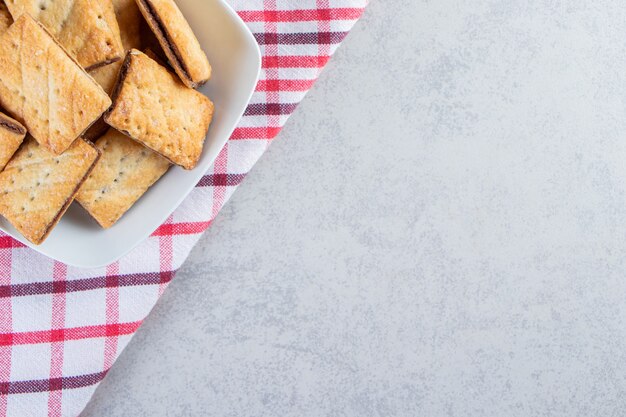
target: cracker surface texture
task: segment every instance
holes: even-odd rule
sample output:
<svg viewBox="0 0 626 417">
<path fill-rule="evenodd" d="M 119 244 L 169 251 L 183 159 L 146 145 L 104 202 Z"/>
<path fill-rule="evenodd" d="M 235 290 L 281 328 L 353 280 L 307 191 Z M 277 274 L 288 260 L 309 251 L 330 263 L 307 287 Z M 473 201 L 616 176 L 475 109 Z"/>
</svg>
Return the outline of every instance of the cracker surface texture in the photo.
<svg viewBox="0 0 626 417">
<path fill-rule="evenodd" d="M 120 35 L 122 44 L 125 51 L 134 48 L 140 48 L 142 43 L 141 34 L 141 25 L 143 18 L 135 0 L 114 0 L 112 1 L 116 17 L 120 27 Z"/>
<path fill-rule="evenodd" d="M 88 70 L 120 60 L 124 53 L 120 38 L 119 28 L 115 16 L 111 0 L 11 0 L 6 3 L 15 21 L 25 13 L 42 23 L 59 42 L 84 68 Z"/>
<path fill-rule="evenodd" d="M 60 154 L 97 119 L 111 105 L 111 100 L 104 90 L 60 47 L 44 28 L 27 14 L 23 14 L 0 38 L 0 106 L 7 110 L 14 118 L 24 125 L 36 140 L 55 154 Z"/>
<path fill-rule="evenodd" d="M 54 155 L 41 146 L 31 137 L 27 137 L 23 145 L 0 174 L 0 213 L 27 239 L 36 245 L 43 242 L 72 202 L 80 186 L 87 177 L 98 160 L 100 153 L 94 146 L 81 139 L 77 140 L 63 155 L 58 156 Z"/>
<path fill-rule="evenodd" d="M 102 157 L 90 175 L 81 188 L 76 199 L 103 228 L 110 228 L 170 167 L 169 161 L 114 129 L 110 130 L 96 142 L 96 146 L 102 153 Z"/>
<path fill-rule="evenodd" d="M 172 162 L 186 169 L 191 169 L 195 167 L 200 157 L 207 130 L 212 119 L 214 107 L 212 102 L 205 96 L 181 83 L 178 77 L 138 50 L 131 50 L 127 55 L 123 64 L 118 82 L 113 95 L 113 105 L 104 117 L 108 124 L 155 151 Z"/>
<path fill-rule="evenodd" d="M 207 58 L 189 24 L 176 4 L 173 0 L 136 0 L 141 12 L 156 36 L 171 65 L 184 83 L 191 88 L 196 88 L 206 82 L 211 77 L 211 67 Z"/>
</svg>

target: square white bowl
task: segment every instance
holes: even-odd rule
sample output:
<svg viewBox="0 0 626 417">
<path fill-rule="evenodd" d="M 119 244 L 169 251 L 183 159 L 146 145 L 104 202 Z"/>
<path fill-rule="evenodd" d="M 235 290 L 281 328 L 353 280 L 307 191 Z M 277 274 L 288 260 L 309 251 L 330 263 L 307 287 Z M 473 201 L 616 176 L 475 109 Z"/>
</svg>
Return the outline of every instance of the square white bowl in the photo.
<svg viewBox="0 0 626 417">
<path fill-rule="evenodd" d="M 194 31 L 213 68 L 212 77 L 199 91 L 211 98 L 215 105 L 214 117 L 207 135 L 202 155 L 196 168 L 188 172 L 179 167 L 173 167 L 110 229 L 102 229 L 83 208 L 74 202 L 43 244 L 36 246 L 27 241 L 4 219 L 0 217 L 0 229 L 26 245 L 54 259 L 70 265 L 87 268 L 104 266 L 120 258 L 144 240 L 166 220 L 192 190 L 211 165 L 229 138 L 248 105 L 259 77 L 261 65 L 261 54 L 257 43 L 249 29 L 236 13 L 222 0 L 177 0 L 178 5 Z"/>
</svg>

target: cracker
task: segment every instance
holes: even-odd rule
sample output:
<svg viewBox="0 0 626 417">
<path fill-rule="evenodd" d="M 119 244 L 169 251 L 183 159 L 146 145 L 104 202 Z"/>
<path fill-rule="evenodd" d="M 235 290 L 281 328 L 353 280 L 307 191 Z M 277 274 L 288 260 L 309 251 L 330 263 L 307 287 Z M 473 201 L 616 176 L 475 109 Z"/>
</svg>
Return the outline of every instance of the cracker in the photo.
<svg viewBox="0 0 626 417">
<path fill-rule="evenodd" d="M 120 37 L 124 51 L 134 48 L 141 48 L 142 44 L 140 30 L 140 28 L 143 18 L 134 0 L 112 0 L 116 20 L 119 24 Z M 122 62 L 121 60 L 114 63 L 94 69 L 88 72 L 102 87 L 108 94 L 111 94 L 117 78 Z"/>
<path fill-rule="evenodd" d="M 13 19 L 4 1 L 0 0 L 0 34 L 4 33 L 13 22 Z"/>
<path fill-rule="evenodd" d="M 134 48 L 142 48 L 141 24 L 143 23 L 143 18 L 134 0 L 113 0 L 112 2 L 116 19 L 119 24 L 120 37 L 124 51 Z M 114 63 L 91 70 L 89 73 L 104 90 L 109 94 L 111 94 L 117 78 L 122 62 L 121 60 Z M 92 141 L 103 135 L 107 131 L 109 127 L 101 118 L 90 128 L 85 133 L 83 137 Z"/>
<path fill-rule="evenodd" d="M 0 171 L 4 168 L 23 141 L 27 132 L 25 128 L 17 121 L 2 113 L 0 113 Z"/>
<path fill-rule="evenodd" d="M 117 62 L 89 71 L 89 73 L 94 79 L 104 90 L 107 94 L 111 95 L 123 61 L 117 61 Z M 95 123 L 85 131 L 82 137 L 91 141 L 94 141 L 105 133 L 110 128 L 101 116 Z"/>
<path fill-rule="evenodd" d="M 205 53 L 202 50 L 198 41 L 183 14 L 173 0 L 136 0 L 142 13 L 158 40 L 170 63 L 183 82 L 190 88 L 196 88 L 206 82 L 211 77 L 211 67 Z"/>
<path fill-rule="evenodd" d="M 125 51 L 134 48 L 140 48 L 142 44 L 140 29 L 143 18 L 139 9 L 134 0 L 113 0 L 113 5 L 115 13 L 120 29 L 120 36 L 123 47 Z"/>
<path fill-rule="evenodd" d="M 0 175 L 0 213 L 27 239 L 36 245 L 42 243 L 67 209 L 81 185 L 88 176 L 100 156 L 100 152 L 92 145 L 81 139 L 74 142 L 66 152 L 59 156 L 53 155 L 29 136 L 21 147 Z"/>
<path fill-rule="evenodd" d="M 89 71 L 89 73 L 94 79 L 103 89 L 110 96 L 112 93 L 123 61 L 117 61 L 117 62 Z M 104 134 L 110 127 L 104 120 L 102 116 L 83 133 L 82 137 L 93 142 Z"/>
<path fill-rule="evenodd" d="M 122 134 L 114 129 L 110 130 L 96 142 L 96 146 L 102 153 L 102 157 L 78 193 L 76 199 L 103 228 L 109 228 L 169 169 L 170 163 L 164 158 Z"/>
<path fill-rule="evenodd" d="M 165 157 L 175 164 L 179 165 L 186 169 L 192 169 L 198 162 L 209 125 L 212 119 L 214 106 L 210 100 L 199 92 L 188 88 L 173 74 L 143 53 L 132 49 L 125 58 L 113 96 L 113 105 L 105 114 L 104 119 L 110 125 Z"/>
<path fill-rule="evenodd" d="M 135 48 L 141 48 L 141 41 L 140 28 L 143 18 L 134 0 L 113 0 L 112 4 L 114 12 L 114 18 L 119 24 L 119 34 L 123 50 L 126 51 Z M 107 93 L 111 92 L 116 80 L 121 65 L 121 61 L 88 71 Z"/>
<path fill-rule="evenodd" d="M 122 60 L 111 64 L 88 72 L 104 90 L 110 95 L 112 94 L 120 69 L 122 65 Z M 161 57 L 156 54 L 152 49 L 145 49 L 144 53 L 161 65 L 165 65 L 165 64 Z"/>
<path fill-rule="evenodd" d="M 120 38 L 119 30 L 113 9 L 112 0 L 11 0 L 7 4 L 9 10 L 15 20 L 25 13 L 29 14 L 44 25 L 59 42 L 84 68 L 88 70 L 120 60 L 124 53 Z"/>
<path fill-rule="evenodd" d="M 89 71 L 89 73 L 94 79 L 103 89 L 107 94 L 111 94 L 117 78 L 122 63 L 123 62 L 120 61 Z"/>
<path fill-rule="evenodd" d="M 25 13 L 0 38 L 0 105 L 28 129 L 29 133 L 41 144 L 56 154 L 60 154 L 110 106 L 111 100 L 101 87 L 60 47 L 43 27 Z"/>
</svg>

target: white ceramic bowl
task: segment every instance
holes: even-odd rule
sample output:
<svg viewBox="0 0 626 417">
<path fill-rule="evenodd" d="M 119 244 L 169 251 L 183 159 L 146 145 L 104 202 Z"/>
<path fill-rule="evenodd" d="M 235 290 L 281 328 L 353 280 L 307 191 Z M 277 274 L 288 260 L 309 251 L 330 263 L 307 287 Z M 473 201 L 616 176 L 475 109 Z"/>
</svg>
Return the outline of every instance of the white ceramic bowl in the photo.
<svg viewBox="0 0 626 417">
<path fill-rule="evenodd" d="M 213 68 L 212 77 L 208 83 L 199 90 L 215 103 L 215 114 L 206 139 L 202 155 L 196 168 L 188 172 L 178 167 L 171 168 L 111 229 L 103 230 L 76 202 L 72 205 L 43 244 L 36 246 L 27 241 L 4 219 L 0 217 L 0 229 L 32 248 L 52 258 L 73 266 L 86 267 L 98 267 L 114 262 L 144 240 L 166 220 L 191 191 L 213 162 L 229 138 L 245 110 L 258 80 L 261 66 L 261 55 L 258 45 L 249 29 L 234 11 L 223 0 L 176 0 L 179 6 L 195 33 Z"/>
</svg>

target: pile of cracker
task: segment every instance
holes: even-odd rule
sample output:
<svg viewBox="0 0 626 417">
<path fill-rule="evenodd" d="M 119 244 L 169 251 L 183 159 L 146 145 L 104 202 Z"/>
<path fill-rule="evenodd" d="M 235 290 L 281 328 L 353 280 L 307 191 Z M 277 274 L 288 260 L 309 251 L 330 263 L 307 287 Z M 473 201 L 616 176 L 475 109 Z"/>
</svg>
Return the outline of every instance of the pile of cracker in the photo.
<svg viewBox="0 0 626 417">
<path fill-rule="evenodd" d="M 0 213 L 27 239 L 36 245 L 43 242 L 75 199 L 104 228 L 111 227 L 173 164 L 192 170 L 198 162 L 213 114 L 214 104 L 196 89 L 211 77 L 211 67 L 188 23 L 173 0 L 7 0 L 5 4 L 0 1 L 0 141 Z"/>
</svg>

